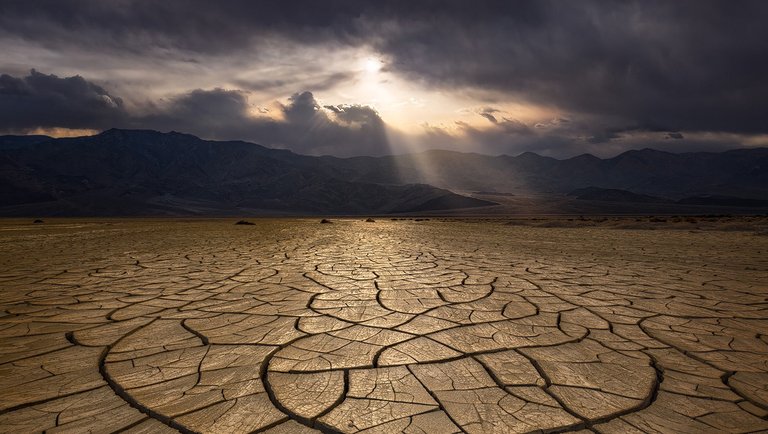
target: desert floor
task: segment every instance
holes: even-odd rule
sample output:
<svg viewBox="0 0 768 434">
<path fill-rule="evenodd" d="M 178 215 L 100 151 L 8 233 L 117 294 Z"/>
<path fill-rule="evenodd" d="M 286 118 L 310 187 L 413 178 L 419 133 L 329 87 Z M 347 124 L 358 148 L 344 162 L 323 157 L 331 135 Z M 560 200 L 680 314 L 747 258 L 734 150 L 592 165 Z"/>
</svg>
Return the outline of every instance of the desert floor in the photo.
<svg viewBox="0 0 768 434">
<path fill-rule="evenodd" d="M 762 221 L 674 220 L 653 221 L 649 219 L 599 220 L 564 219 L 496 220 L 466 219 L 390 220 L 337 219 L 322 225 L 318 219 L 254 219 L 254 225 L 234 225 L 235 220 L 49 220 L 37 225 L 28 220 L 0 220 L 0 432 L 270 432 L 524 432 L 536 430 L 598 432 L 752 432 L 768 430 L 768 241 Z"/>
</svg>

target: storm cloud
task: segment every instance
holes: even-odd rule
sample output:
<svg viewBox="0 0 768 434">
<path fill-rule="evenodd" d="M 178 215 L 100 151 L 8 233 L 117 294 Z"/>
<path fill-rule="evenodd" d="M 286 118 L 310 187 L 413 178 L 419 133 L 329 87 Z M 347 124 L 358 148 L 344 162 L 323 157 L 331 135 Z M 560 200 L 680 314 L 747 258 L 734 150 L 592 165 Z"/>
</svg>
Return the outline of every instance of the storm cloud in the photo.
<svg viewBox="0 0 768 434">
<path fill-rule="evenodd" d="M 210 90 L 196 89 L 184 94 L 176 95 L 163 102 L 149 104 L 133 111 L 126 110 L 120 98 L 79 76 L 60 78 L 54 75 L 47 75 L 33 70 L 28 77 L 15 77 L 5 74 L 0 77 L 0 131 L 22 134 L 39 128 L 104 129 L 115 127 L 184 131 L 212 139 L 247 140 L 273 147 L 288 148 L 301 153 L 316 155 L 331 154 L 343 156 L 362 155 L 383 155 L 390 152 L 383 120 L 373 108 L 361 105 L 321 106 L 310 91 L 292 94 L 286 104 L 275 103 L 274 112 L 262 110 L 261 116 L 253 113 L 254 107 L 249 103 L 246 91 L 216 88 Z M 271 113 L 277 117 L 263 116 Z"/>
<path fill-rule="evenodd" d="M 3 74 L 0 107 L 1 129 L 8 131 L 47 125 L 77 128 L 104 128 L 116 125 L 185 130 L 208 137 L 249 139 L 302 152 L 354 155 L 388 152 L 388 128 L 400 129 L 368 101 L 339 100 L 366 78 L 344 60 L 356 53 L 373 53 L 382 63 L 382 73 L 415 88 L 469 100 L 476 108 L 442 128 L 427 125 L 414 141 L 436 147 L 459 147 L 462 140 L 479 150 L 512 153 L 533 149 L 553 155 L 621 150 L 646 144 L 666 148 L 725 148 L 761 144 L 768 132 L 768 80 L 768 5 L 761 1 L 478 1 L 242 1 L 167 1 L 131 0 L 112 2 L 89 0 L 23 2 L 14 0 L 0 3 L 0 40 L 7 52 L 0 64 Z M 538 115 L 503 112 L 504 105 L 529 106 Z M 69 98 L 39 77 L 73 88 Z M 37 73 L 22 77 L 31 68 L 70 77 L 65 79 Z M 356 98 L 366 93 L 356 87 Z"/>
<path fill-rule="evenodd" d="M 246 140 L 269 146 L 290 149 L 301 154 L 320 155 L 332 154 L 342 156 L 365 155 L 384 155 L 390 152 L 384 123 L 374 109 L 364 106 L 320 106 L 311 92 L 306 91 L 289 96 L 287 104 L 277 104 L 275 116 L 255 116 L 244 91 L 219 89 L 207 90 L 198 89 L 174 98 L 166 106 L 156 108 L 156 112 L 146 116 L 131 119 L 131 126 L 189 132 L 206 138 L 228 140 Z"/>
<path fill-rule="evenodd" d="M 665 125 L 666 129 L 704 131 L 712 130 L 747 133 L 768 132 L 765 119 L 768 112 L 768 41 L 768 8 L 764 2 L 643 2 L 507 2 L 506 7 L 492 8 L 493 15 L 479 17 L 437 12 L 431 21 L 402 21 L 381 40 L 380 48 L 395 58 L 394 66 L 401 73 L 434 86 L 469 88 L 478 92 L 496 92 L 503 97 L 556 106 L 569 112 L 599 115 L 648 126 Z"/>
<path fill-rule="evenodd" d="M 54 75 L 48 75 L 32 70 L 28 76 L 16 77 L 5 74 L 0 75 L 0 130 L 10 130 L 18 132 L 41 128 L 103 129 L 123 122 L 126 115 L 121 98 L 109 94 L 105 89 L 90 82 L 79 76 L 60 78 Z"/>
</svg>

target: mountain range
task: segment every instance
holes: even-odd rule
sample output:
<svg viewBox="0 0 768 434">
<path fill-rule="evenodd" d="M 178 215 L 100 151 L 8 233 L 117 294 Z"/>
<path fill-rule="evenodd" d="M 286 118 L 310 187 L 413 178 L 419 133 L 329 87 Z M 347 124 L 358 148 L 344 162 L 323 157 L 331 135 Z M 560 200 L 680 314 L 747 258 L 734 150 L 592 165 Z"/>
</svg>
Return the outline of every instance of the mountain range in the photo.
<svg viewBox="0 0 768 434">
<path fill-rule="evenodd" d="M 446 151 L 430 151 L 396 156 L 343 158 L 306 156 L 241 141 L 208 141 L 184 133 L 112 129 L 93 136 L 70 138 L 52 138 L 44 136 L 0 136 L 0 215 L 108 215 L 371 214 L 444 212 L 472 208 L 483 213 L 509 197 L 555 197 L 573 200 L 646 202 L 703 206 L 713 197 L 717 206 L 761 206 L 768 198 L 768 148 L 740 149 L 718 153 L 701 152 L 676 154 L 649 149 L 629 151 L 605 160 L 588 154 L 560 160 L 527 152 L 517 156 L 494 156 Z"/>
</svg>

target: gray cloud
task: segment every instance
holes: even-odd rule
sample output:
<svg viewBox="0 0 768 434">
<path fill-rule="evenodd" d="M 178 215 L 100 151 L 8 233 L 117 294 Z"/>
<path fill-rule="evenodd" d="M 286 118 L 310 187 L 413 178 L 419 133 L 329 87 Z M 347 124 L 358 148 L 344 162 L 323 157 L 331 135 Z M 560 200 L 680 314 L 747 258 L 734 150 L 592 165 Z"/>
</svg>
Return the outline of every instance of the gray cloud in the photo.
<svg viewBox="0 0 768 434">
<path fill-rule="evenodd" d="M 47 46 L 61 48 L 75 45 L 91 50 L 107 50 L 120 49 L 130 52 L 144 52 L 156 48 L 165 52 L 182 51 L 203 54 L 215 54 L 230 53 L 252 48 L 262 36 L 270 34 L 283 34 L 288 38 L 311 44 L 356 37 L 352 34 L 355 21 L 367 6 L 362 3 L 334 0 L 321 3 L 309 0 L 288 2 L 277 0 L 265 0 L 257 2 L 246 0 L 219 1 L 215 5 L 205 0 L 168 0 L 161 2 L 150 0 L 129 0 L 117 2 L 106 2 L 99 0 L 71 0 L 64 3 L 57 0 L 40 0 L 33 3 L 12 0 L 0 3 L 0 32 L 39 42 Z"/>
<path fill-rule="evenodd" d="M 278 117 L 255 117 L 249 112 L 252 107 L 248 103 L 246 93 L 242 91 L 221 89 L 205 90 L 198 89 L 175 97 L 166 106 L 156 109 L 156 113 L 132 119 L 133 125 L 164 130 L 177 130 L 192 133 L 206 138 L 232 140 L 249 140 L 264 145 L 291 149 L 295 152 L 314 155 L 331 154 L 341 156 L 370 155 L 381 155 L 390 153 L 384 123 L 376 111 L 367 106 L 351 105 L 321 107 L 311 92 L 296 93 L 290 97 L 287 104 L 280 105 Z"/>
<path fill-rule="evenodd" d="M 92 128 L 98 129 L 111 127 L 122 122 L 126 115 L 121 99 L 109 94 L 105 89 L 90 82 L 79 76 L 60 78 L 55 75 L 48 75 L 32 70 L 27 77 L 15 77 L 5 74 L 0 75 L 0 131 L 21 132 L 39 127 L 48 128 L 73 128 L 77 129 Z"/>
<path fill-rule="evenodd" d="M 667 132 L 666 138 L 679 140 L 684 139 L 684 135 L 678 132 L 669 132 L 668 134 Z"/>
<path fill-rule="evenodd" d="M 501 110 L 493 107 L 488 106 L 477 109 L 477 114 L 487 120 L 492 124 L 489 128 L 479 129 L 475 128 L 464 122 L 457 123 L 464 131 L 481 131 L 485 135 L 493 135 L 510 136 L 527 135 L 533 133 L 530 127 L 521 121 L 510 117 Z"/>
<path fill-rule="evenodd" d="M 388 37 L 379 38 L 377 48 L 395 59 L 392 67 L 400 73 L 429 85 L 445 88 L 465 87 L 482 93 L 495 92 L 497 97 L 557 107 L 564 111 L 616 118 L 619 123 L 635 123 L 649 128 L 661 124 L 672 130 L 715 131 L 762 133 L 768 132 L 768 83 L 764 79 L 768 72 L 768 28 L 762 24 L 768 19 L 768 5 L 759 1 L 732 3 L 711 1 L 643 2 L 544 2 L 508 2 L 508 8 L 494 3 L 492 16 L 485 16 L 486 8 L 467 16 L 454 14 L 451 8 L 435 11 L 433 17 L 397 20 L 381 27 Z"/>
<path fill-rule="evenodd" d="M 111 94 L 103 88 L 78 76 L 62 78 L 33 71 L 28 76 L 19 78 L 4 74 L 0 76 L 0 132 L 21 133 L 37 128 L 104 129 L 114 127 L 143 128 L 189 132 L 208 139 L 250 140 L 264 145 L 287 148 L 300 153 L 317 155 L 330 154 L 342 156 L 365 155 L 382 155 L 390 152 L 384 122 L 373 108 L 361 105 L 320 106 L 311 92 L 296 93 L 289 97 L 287 104 L 278 104 L 278 113 L 270 112 L 271 117 L 253 115 L 267 111 L 262 108 L 250 106 L 247 91 L 216 88 L 211 90 L 196 89 L 170 98 L 165 102 L 148 102 L 136 112 L 130 112 L 123 107 L 122 99 Z"/>
<path fill-rule="evenodd" d="M 457 127 L 465 136 L 481 143 L 479 149 L 504 149 L 510 151 L 537 146 L 560 152 L 636 146 L 633 137 L 660 137 L 659 147 L 696 145 L 695 133 L 728 133 L 731 137 L 768 134 L 768 55 L 768 5 L 762 1 L 745 0 L 737 3 L 709 0 L 653 1 L 496 1 L 468 2 L 460 0 L 386 1 L 232 1 L 177 0 L 157 1 L 42 0 L 0 2 L 0 41 L 6 49 L 34 46 L 74 58 L 85 52 L 101 62 L 94 69 L 103 69 L 118 56 L 127 56 L 147 78 L 168 59 L 195 66 L 197 72 L 227 67 L 228 84 L 249 91 L 286 95 L 298 88 L 319 92 L 355 80 L 352 74 L 321 69 L 301 76 L 301 68 L 291 70 L 294 75 L 238 76 L 241 58 L 280 62 L 264 53 L 280 52 L 279 40 L 327 53 L 346 48 L 372 49 L 386 59 L 384 69 L 421 86 L 474 96 L 479 104 L 529 103 L 554 109 L 568 118 L 527 125 L 498 111 L 488 110 L 477 113 L 489 122 L 484 128 Z M 144 106 L 145 111 L 125 118 L 125 107 L 102 88 L 84 86 L 70 104 L 57 100 L 49 85 L 30 84 L 34 97 L 0 96 L 0 118 L 5 129 L 40 126 L 103 127 L 116 125 L 157 126 L 171 125 L 207 136 L 257 139 L 304 152 L 339 152 L 339 148 L 378 153 L 387 146 L 384 124 L 374 111 L 359 106 L 319 106 L 316 100 L 299 94 L 281 109 L 282 120 L 252 119 L 245 94 L 239 91 L 199 90 L 179 95 L 161 107 Z M 3 76 L 4 93 L 19 92 L 14 77 Z M 126 101 L 141 101 L 143 96 L 125 92 Z M 3 71 L 15 71 L 18 65 L 0 62 Z M 206 82 L 185 88 L 223 86 Z M 739 142 L 727 141 L 722 147 L 739 147 Z M 118 78 L 114 86 L 103 86 L 124 91 Z M 104 96 L 114 100 L 115 107 L 108 106 Z M 76 89 L 77 77 L 66 85 Z M 189 71 L 177 65 L 173 72 Z M 329 140 L 345 142 L 334 147 Z"/>
</svg>

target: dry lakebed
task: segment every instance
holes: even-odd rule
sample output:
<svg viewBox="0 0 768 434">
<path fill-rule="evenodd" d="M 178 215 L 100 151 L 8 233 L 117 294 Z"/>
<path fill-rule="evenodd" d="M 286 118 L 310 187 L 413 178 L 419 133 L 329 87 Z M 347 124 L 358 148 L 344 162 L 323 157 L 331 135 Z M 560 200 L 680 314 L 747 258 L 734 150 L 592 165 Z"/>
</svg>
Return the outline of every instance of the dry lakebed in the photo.
<svg viewBox="0 0 768 434">
<path fill-rule="evenodd" d="M 552 223 L 434 218 L 405 220 L 349 218 L 319 224 L 320 219 L 251 219 L 252 224 L 234 225 L 236 219 L 60 219 L 0 221 L 0 432 L 125 432 L 309 433 L 314 432 L 416 433 L 567 432 L 630 433 L 663 432 L 768 432 L 768 235 L 733 222 L 719 229 L 716 223 L 626 220 L 626 224 L 578 224 L 579 219 Z"/>
</svg>

